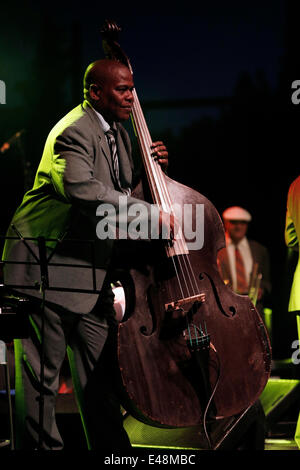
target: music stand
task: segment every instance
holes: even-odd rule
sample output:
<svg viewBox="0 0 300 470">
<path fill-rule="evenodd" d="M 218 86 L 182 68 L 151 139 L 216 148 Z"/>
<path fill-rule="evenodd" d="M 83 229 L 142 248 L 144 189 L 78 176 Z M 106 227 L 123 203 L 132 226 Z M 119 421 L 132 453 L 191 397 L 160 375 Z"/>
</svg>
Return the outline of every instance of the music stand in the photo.
<svg viewBox="0 0 300 470">
<path fill-rule="evenodd" d="M 96 282 L 96 270 L 94 240 L 67 240 L 65 236 L 59 239 L 47 238 L 42 236 L 34 238 L 32 237 L 23 237 L 15 225 L 11 224 L 11 228 L 17 233 L 17 237 L 7 236 L 0 238 L 6 240 L 17 240 L 21 241 L 33 257 L 35 261 L 26 261 L 22 262 L 18 261 L 10 261 L 2 260 L 3 264 L 39 265 L 40 269 L 40 282 L 34 281 L 34 285 L 29 285 L 5 284 L 5 288 L 11 289 L 17 292 L 20 290 L 35 290 L 39 289 L 41 293 L 41 305 L 40 309 L 41 315 L 41 327 L 40 336 L 41 334 L 40 371 L 39 428 L 39 434 L 38 449 L 42 451 L 43 439 L 44 409 L 44 381 L 45 377 L 44 373 L 45 359 L 45 313 L 46 291 L 56 291 L 97 294 L 100 294 L 101 290 L 97 289 Z M 62 242 L 66 243 L 89 244 L 91 249 L 91 265 L 83 264 L 53 263 L 57 267 L 64 267 L 81 268 L 92 270 L 92 287 L 89 289 L 82 289 L 50 286 L 49 282 L 48 267 L 51 266 L 51 260 L 58 247 Z M 28 242 L 32 241 L 38 246 L 38 256 L 32 249 Z M 54 247 L 47 253 L 46 242 L 56 243 Z"/>
</svg>

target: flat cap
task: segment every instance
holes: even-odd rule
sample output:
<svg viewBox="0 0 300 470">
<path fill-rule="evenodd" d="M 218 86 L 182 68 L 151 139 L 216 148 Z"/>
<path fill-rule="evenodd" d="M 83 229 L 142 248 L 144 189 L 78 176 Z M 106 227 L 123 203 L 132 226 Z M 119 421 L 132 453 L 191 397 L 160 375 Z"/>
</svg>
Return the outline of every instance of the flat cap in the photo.
<svg viewBox="0 0 300 470">
<path fill-rule="evenodd" d="M 251 214 L 246 210 L 238 206 L 234 206 L 226 209 L 223 213 L 223 219 L 226 220 L 236 220 L 249 222 L 253 219 L 252 218 Z"/>
</svg>

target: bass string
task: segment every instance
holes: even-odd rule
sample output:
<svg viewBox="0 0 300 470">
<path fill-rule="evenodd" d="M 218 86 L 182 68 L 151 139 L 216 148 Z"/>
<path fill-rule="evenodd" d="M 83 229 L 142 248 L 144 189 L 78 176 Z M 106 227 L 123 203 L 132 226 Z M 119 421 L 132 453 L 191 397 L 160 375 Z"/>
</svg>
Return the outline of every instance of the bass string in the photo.
<svg viewBox="0 0 300 470">
<path fill-rule="evenodd" d="M 171 209 L 171 201 L 166 187 L 163 173 L 160 166 L 152 159 L 149 151 L 152 141 L 150 134 L 143 118 L 143 114 L 139 104 L 138 98 L 135 93 L 134 100 L 134 117 L 139 136 L 141 141 L 140 145 L 143 151 L 143 156 L 146 168 L 153 167 L 148 171 L 150 174 L 150 182 L 155 182 L 155 186 L 153 188 L 153 192 L 157 203 L 167 211 Z M 189 259 L 186 255 L 183 255 L 183 265 L 181 261 L 181 256 L 178 257 L 180 268 L 183 276 L 183 280 L 186 288 L 187 295 L 190 296 L 191 294 L 189 286 L 192 286 L 194 296 L 196 293 L 197 285 L 194 273 L 191 267 Z M 183 299 L 185 297 L 184 292 L 176 266 L 174 259 L 173 263 Z M 163 194 L 168 201 L 164 205 L 162 202 L 162 194 L 154 189 L 158 187 L 164 189 Z M 182 251 L 184 251 L 184 247 L 182 247 Z M 189 282 L 187 281 L 187 277 L 189 278 Z M 168 248 L 171 248 L 170 243 Z M 157 182 L 159 178 L 159 185 Z M 184 270 L 187 274 L 186 277 Z"/>
<path fill-rule="evenodd" d="M 142 155 L 153 199 L 161 208 L 162 206 L 163 197 L 161 190 L 159 193 L 158 189 L 157 178 L 155 178 L 156 170 L 154 161 L 150 153 L 150 149 L 152 142 L 152 140 L 147 127 L 143 118 L 143 114 L 136 93 L 134 93 L 133 116 Z M 184 290 L 182 286 L 176 265 L 173 259 L 172 259 L 175 272 L 180 292 L 182 297 L 184 297 Z M 164 210 L 167 211 L 168 208 L 164 206 Z M 164 186 L 159 185 L 160 189 Z"/>
<path fill-rule="evenodd" d="M 184 279 L 184 283 L 186 287 L 187 296 L 190 296 L 191 294 L 189 287 L 190 285 L 192 287 L 193 295 L 196 295 L 197 289 L 198 288 L 197 283 L 194 272 L 191 266 L 189 258 L 186 254 L 183 254 L 178 257 L 180 268 Z M 164 205 L 160 198 L 159 202 L 161 207 L 164 207 L 166 211 L 171 212 L 172 208 L 172 204 L 170 196 L 166 186 L 164 175 L 162 170 L 160 166 L 157 162 L 153 162 L 153 159 L 150 158 L 153 165 L 152 171 L 156 175 L 153 179 L 158 187 L 162 189 L 163 196 L 163 200 L 166 201 Z M 139 122 L 142 128 L 142 134 L 145 139 L 146 145 L 145 147 L 149 149 L 151 145 L 152 141 L 149 131 L 144 119 L 143 120 L 143 115 L 137 96 L 135 96 L 136 101 L 137 105 L 137 117 L 141 117 L 140 118 Z M 182 252 L 186 251 L 180 238 L 179 246 Z M 179 277 L 177 269 L 176 272 L 179 283 Z M 172 249 L 169 243 L 169 253 Z M 181 289 L 182 295 L 184 297 L 183 289 Z M 173 267 L 176 268 L 175 262 Z M 159 180 L 159 183 L 156 182 Z"/>
<path fill-rule="evenodd" d="M 154 201 L 164 201 L 164 196 L 162 192 L 163 187 L 157 184 L 157 179 L 155 179 L 155 163 L 150 153 L 151 139 L 149 132 L 145 123 L 141 109 L 139 104 L 138 99 L 135 92 L 134 97 L 133 114 L 133 118 L 135 122 L 137 133 L 139 139 L 139 143 L 145 167 L 152 195 Z"/>
<path fill-rule="evenodd" d="M 184 278 L 184 282 L 187 291 L 187 295 L 190 295 L 189 286 L 192 286 L 193 294 L 195 296 L 198 288 L 196 278 L 189 259 L 187 255 L 183 254 L 178 257 L 179 261 L 180 268 Z M 167 211 L 171 211 L 172 205 L 170 196 L 166 186 L 165 181 L 164 175 L 160 165 L 154 162 L 152 171 L 155 172 L 156 176 L 154 179 L 156 183 L 159 180 L 159 184 L 155 184 L 161 188 L 162 188 L 164 200 L 168 202 L 165 203 L 165 207 Z M 144 119 L 143 120 L 143 115 L 137 95 L 135 93 L 136 113 L 138 119 L 139 117 L 139 123 L 142 129 L 142 134 L 144 137 L 146 143 L 145 147 L 149 149 L 151 145 L 152 141 L 148 128 Z M 180 239 L 181 248 L 184 253 L 185 249 Z M 161 206 L 163 207 L 163 204 L 159 201 Z M 151 162 L 153 162 L 153 158 L 152 160 L 150 156 Z M 179 279 L 179 275 L 177 275 L 178 281 Z M 183 290 L 182 291 L 183 298 L 184 297 Z M 188 273 L 185 276 L 184 272 Z M 171 248 L 170 244 L 168 248 Z"/>
<path fill-rule="evenodd" d="M 138 138 L 145 167 L 149 180 L 150 186 L 154 200 L 162 209 L 168 212 L 172 210 L 171 200 L 166 185 L 164 175 L 160 166 L 152 157 L 150 151 L 152 140 L 148 128 L 146 124 L 140 104 L 135 89 L 133 92 L 134 97 L 133 108 L 133 117 L 136 128 Z M 182 297 L 183 299 L 185 297 L 184 290 L 186 289 L 187 296 L 196 295 L 198 288 L 196 279 L 189 258 L 185 253 L 185 246 L 184 248 L 181 238 L 179 244 L 180 245 L 184 254 L 177 256 L 179 267 L 182 274 L 185 289 L 183 287 L 174 258 L 171 255 L 177 280 Z M 169 241 L 168 246 L 169 251 L 173 248 Z M 190 285 L 192 289 L 190 293 Z"/>
</svg>

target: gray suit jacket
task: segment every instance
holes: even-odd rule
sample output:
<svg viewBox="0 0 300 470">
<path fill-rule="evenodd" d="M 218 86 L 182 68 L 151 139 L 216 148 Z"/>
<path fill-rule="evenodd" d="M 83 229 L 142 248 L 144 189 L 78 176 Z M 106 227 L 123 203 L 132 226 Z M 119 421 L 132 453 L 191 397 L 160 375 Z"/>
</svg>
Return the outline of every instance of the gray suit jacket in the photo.
<svg viewBox="0 0 300 470">
<path fill-rule="evenodd" d="M 40 256 L 36 237 L 46 238 L 47 256 L 52 256 L 48 268 L 49 286 L 58 290 L 46 290 L 46 299 L 77 313 L 88 313 L 96 303 L 98 295 L 94 293 L 68 292 L 63 289 L 78 289 L 90 291 L 96 286 L 97 291 L 101 289 L 110 261 L 114 241 L 110 239 L 99 240 L 96 235 L 96 228 L 99 218 L 95 214 L 100 203 L 110 204 L 115 208 L 117 220 L 119 216 L 119 198 L 121 194 L 117 187 L 109 148 L 98 118 L 89 103 L 85 101 L 60 120 L 51 131 L 47 139 L 41 161 L 36 174 L 33 188 L 26 193 L 20 206 L 13 217 L 12 223 L 23 237 L 35 239 L 23 241 L 10 239 L 6 241 L 3 254 L 3 261 L 16 261 L 21 264 L 4 264 L 4 281 L 6 285 L 13 286 L 16 291 L 40 297 L 39 289 L 23 289 L 22 286 L 30 287 L 41 280 L 39 264 L 25 264 L 37 262 L 33 255 Z M 131 187 L 133 168 L 130 140 L 123 126 L 117 123 L 117 141 L 120 166 L 120 179 L 123 187 Z M 141 201 L 130 196 L 127 199 L 129 209 L 133 204 Z M 16 237 L 16 233 L 10 225 L 7 236 Z M 142 202 L 147 209 L 147 218 L 150 213 L 150 204 Z M 91 268 L 96 263 L 95 278 Z M 69 266 L 58 266 L 58 264 L 68 264 Z"/>
</svg>

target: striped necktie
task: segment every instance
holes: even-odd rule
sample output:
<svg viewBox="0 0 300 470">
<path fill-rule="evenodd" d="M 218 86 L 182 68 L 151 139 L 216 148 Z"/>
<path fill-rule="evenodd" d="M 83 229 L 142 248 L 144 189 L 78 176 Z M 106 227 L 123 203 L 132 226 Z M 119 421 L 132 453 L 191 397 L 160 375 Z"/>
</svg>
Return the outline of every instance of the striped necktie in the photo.
<svg viewBox="0 0 300 470">
<path fill-rule="evenodd" d="M 130 195 L 131 193 L 131 189 L 129 188 L 122 188 L 119 175 L 119 162 L 117 150 L 116 137 L 116 132 L 114 129 L 110 128 L 109 130 L 105 132 L 108 142 L 110 148 L 113 165 L 113 167 L 116 179 L 119 189 L 125 194 Z"/>
<path fill-rule="evenodd" d="M 110 128 L 106 133 L 111 153 L 111 154 L 113 165 L 115 176 L 119 186 L 121 188 L 119 177 L 119 163 L 117 151 L 117 147 L 116 143 L 115 134 L 114 130 Z"/>
<path fill-rule="evenodd" d="M 237 289 L 236 289 L 239 294 L 247 294 L 248 290 L 248 284 L 246 279 L 246 275 L 245 268 L 243 260 L 241 256 L 240 250 L 236 246 L 235 251 L 235 255 L 236 273 Z"/>
</svg>

